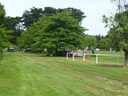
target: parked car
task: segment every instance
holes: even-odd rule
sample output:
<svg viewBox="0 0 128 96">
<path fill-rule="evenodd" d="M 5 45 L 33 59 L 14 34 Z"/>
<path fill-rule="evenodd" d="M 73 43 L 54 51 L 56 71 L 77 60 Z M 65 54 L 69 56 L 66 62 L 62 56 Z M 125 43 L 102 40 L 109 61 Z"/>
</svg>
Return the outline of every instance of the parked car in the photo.
<svg viewBox="0 0 128 96">
<path fill-rule="evenodd" d="M 100 49 L 98 48 L 94 49 L 97 51 L 100 51 Z"/>
<path fill-rule="evenodd" d="M 7 48 L 8 53 L 9 52 L 15 52 L 16 51 L 15 47 L 11 47 L 13 46 Z"/>
</svg>

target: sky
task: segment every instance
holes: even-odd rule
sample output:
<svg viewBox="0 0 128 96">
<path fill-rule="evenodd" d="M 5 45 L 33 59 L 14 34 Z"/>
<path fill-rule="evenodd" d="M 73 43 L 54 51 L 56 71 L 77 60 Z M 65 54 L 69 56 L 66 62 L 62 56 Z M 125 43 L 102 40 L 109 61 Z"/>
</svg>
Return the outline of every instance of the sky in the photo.
<svg viewBox="0 0 128 96">
<path fill-rule="evenodd" d="M 103 27 L 106 24 L 102 23 L 102 17 L 105 13 L 106 16 L 110 16 L 114 14 L 116 11 L 116 6 L 110 1 L 112 0 L 0 0 L 1 4 L 5 6 L 4 7 L 6 11 L 6 16 L 10 16 L 13 17 L 18 16 L 22 16 L 22 15 L 25 10 L 31 10 L 29 9 L 33 7 L 40 8 L 49 7 L 60 8 L 64 8 L 71 7 L 79 9 L 83 12 L 86 17 L 82 22 L 82 26 L 88 29 L 89 30 L 84 33 L 91 35 L 107 35 L 107 33 L 109 29 Z"/>
</svg>

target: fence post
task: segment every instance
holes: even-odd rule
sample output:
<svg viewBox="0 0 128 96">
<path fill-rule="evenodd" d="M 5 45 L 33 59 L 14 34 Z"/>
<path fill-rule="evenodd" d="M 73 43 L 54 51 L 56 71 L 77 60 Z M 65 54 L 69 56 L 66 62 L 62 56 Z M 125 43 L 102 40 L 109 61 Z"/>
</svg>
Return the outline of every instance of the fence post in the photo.
<svg viewBox="0 0 128 96">
<path fill-rule="evenodd" d="M 98 64 L 98 54 L 96 54 L 96 64 Z"/>
<path fill-rule="evenodd" d="M 66 55 L 66 59 L 68 60 L 68 52 Z"/>
<path fill-rule="evenodd" d="M 74 52 L 73 54 L 73 62 L 74 60 Z"/>
<path fill-rule="evenodd" d="M 85 61 L 85 53 L 83 56 L 83 61 Z"/>
</svg>

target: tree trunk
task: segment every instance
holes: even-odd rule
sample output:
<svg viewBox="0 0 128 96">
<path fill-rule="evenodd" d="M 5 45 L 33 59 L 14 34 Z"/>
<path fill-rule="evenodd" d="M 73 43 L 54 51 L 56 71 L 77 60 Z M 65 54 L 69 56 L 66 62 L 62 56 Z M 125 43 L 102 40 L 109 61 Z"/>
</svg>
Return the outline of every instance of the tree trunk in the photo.
<svg viewBox="0 0 128 96">
<path fill-rule="evenodd" d="M 126 50 L 125 53 L 125 66 L 128 66 L 128 50 Z"/>
</svg>

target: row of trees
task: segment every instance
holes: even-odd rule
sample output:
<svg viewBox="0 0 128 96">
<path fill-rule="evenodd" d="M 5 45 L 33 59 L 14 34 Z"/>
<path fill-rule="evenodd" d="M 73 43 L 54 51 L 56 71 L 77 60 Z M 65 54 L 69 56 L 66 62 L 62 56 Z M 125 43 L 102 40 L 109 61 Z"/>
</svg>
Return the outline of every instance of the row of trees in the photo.
<svg viewBox="0 0 128 96">
<path fill-rule="evenodd" d="M 44 9 L 40 8 L 36 8 L 34 7 L 30 9 L 30 11 L 26 10 L 23 14 L 22 17 L 5 17 L 5 11 L 3 5 L 0 4 L 0 52 L 10 43 L 14 45 L 18 45 L 24 48 L 32 48 L 38 50 L 48 49 L 49 51 L 49 55 L 55 52 L 55 51 L 69 48 L 72 49 L 78 49 L 87 47 L 95 47 L 95 46 L 103 49 L 107 49 L 107 50 L 111 47 L 117 51 L 121 50 L 122 48 L 125 53 L 125 65 L 128 65 L 128 13 L 128 4 L 127 0 L 112 0 L 118 7 L 118 12 L 113 16 L 109 17 L 103 16 L 103 22 L 106 23 L 106 27 L 110 27 L 110 31 L 108 32 L 108 36 L 99 39 L 99 37 L 98 36 L 94 36 L 86 35 L 84 33 L 86 29 L 81 26 L 81 22 L 85 16 L 84 17 L 84 13 L 81 10 L 72 8 L 58 9 L 57 9 L 50 7 L 45 7 Z"/>
<path fill-rule="evenodd" d="M 84 38 L 84 45 L 85 47 L 94 48 L 99 48 L 101 50 L 110 51 L 108 50 L 112 49 L 112 42 L 110 38 L 109 38 L 107 34 L 107 36 L 99 35 L 86 35 L 85 33 Z M 113 50 L 114 50 L 114 49 L 113 48 Z"/>
<path fill-rule="evenodd" d="M 25 32 L 22 32 L 26 29 L 30 29 L 28 28 L 31 27 L 36 26 L 33 24 L 37 22 L 41 19 L 39 18 L 44 18 L 43 16 L 49 17 L 56 14 L 56 13 L 60 13 L 64 11 L 64 10 L 68 10 L 70 14 L 70 16 L 77 20 L 78 24 L 79 25 L 80 25 L 83 18 L 86 17 L 83 12 L 77 9 L 71 8 L 60 9 L 56 9 L 52 7 L 45 7 L 44 9 L 40 8 L 36 8 L 34 7 L 29 10 L 31 11 L 26 10 L 23 14 L 22 17 L 5 17 L 4 15 L 4 20 L 2 24 L 4 24 L 3 26 L 5 30 L 7 30 L 9 31 L 4 33 L 6 33 L 8 37 L 8 41 L 13 45 L 17 45 L 18 43 L 17 44 L 17 40 L 21 35 L 21 33 L 25 34 Z M 83 42 L 83 48 L 88 47 L 92 47 L 96 48 L 97 47 L 101 49 L 109 49 L 110 45 L 109 47 L 105 42 L 107 42 L 105 39 L 104 41 L 105 37 L 103 36 L 92 36 L 83 34 L 83 36 L 84 40 L 82 40 Z M 25 45 L 27 48 L 27 46 L 30 47 L 29 45 Z M 35 32 L 36 34 L 37 32 L 37 28 Z M 22 47 L 22 44 L 18 44 L 21 45 Z M 20 40 L 19 40 L 20 42 L 22 41 Z M 33 48 L 36 49 L 38 48 Z M 99 43 L 100 42 L 102 43 Z M 105 45 L 107 46 L 104 46 Z M 38 49 L 39 51 L 39 48 Z"/>
<path fill-rule="evenodd" d="M 26 40 L 20 40 L 23 36 L 21 37 L 20 38 L 21 34 L 22 33 L 26 35 L 26 32 L 27 31 L 30 30 L 30 34 L 27 33 L 29 36 L 30 38 L 30 35 L 38 34 L 38 31 L 43 29 L 40 28 L 47 24 L 42 24 L 42 25 L 38 23 L 41 22 L 41 18 L 43 23 L 44 22 L 48 24 L 47 21 L 44 20 L 49 18 L 45 18 L 47 17 L 51 18 L 52 16 L 55 17 L 55 14 L 64 12 L 64 10 L 67 10 L 69 15 L 70 16 L 74 19 L 75 19 L 78 25 L 80 25 L 83 18 L 86 17 L 83 12 L 77 9 L 71 8 L 60 9 L 56 9 L 52 7 L 45 7 L 44 9 L 40 8 L 36 8 L 34 7 L 30 9 L 30 11 L 26 10 L 23 14 L 22 17 L 5 17 L 5 12 L 4 15 L 4 19 L 2 23 L 0 24 L 3 24 L 4 30 L 8 30 L 8 32 L 5 32 L 7 36 L 8 41 L 12 44 L 15 45 L 17 45 L 17 39 L 20 37 L 19 41 L 20 42 L 19 44 L 21 47 L 31 47 L 38 50 L 42 48 L 36 48 L 35 46 L 35 42 L 33 38 L 30 39 L 32 40 L 27 40 L 27 41 L 31 41 L 31 43 L 26 44 L 23 46 L 23 42 L 20 41 L 24 41 Z M 96 36 L 86 35 L 83 33 L 83 41 L 82 39 L 83 44 L 81 48 L 90 47 L 95 47 L 93 48 L 99 47 L 97 48 L 108 50 L 110 47 L 110 43 L 106 42 L 109 41 L 105 36 L 99 36 L 101 35 Z M 35 25 L 36 27 L 37 25 L 39 29 L 34 29 Z M 70 38 L 71 38 L 71 34 L 67 36 Z M 63 24 L 60 26 L 64 27 Z M 60 22 L 58 23 L 63 23 L 64 22 Z M 40 25 L 41 26 L 39 27 L 38 25 Z M 67 20 L 64 18 L 63 18 L 63 19 Z M 25 29 L 27 30 L 25 31 L 24 31 Z M 64 16 L 60 17 L 61 18 Z M 69 22 L 71 22 L 70 20 Z M 57 23 L 59 22 L 55 22 Z M 40 34 L 42 34 L 41 32 Z M 32 46 L 31 44 L 32 42 Z M 77 48 L 76 46 L 75 48 Z M 4 11 L 4 8 L 3 9 Z M 32 31 L 33 30 L 35 31 Z M 27 36 L 26 37 L 27 39 Z"/>
<path fill-rule="evenodd" d="M 9 42 L 9 44 L 13 45 L 17 45 L 21 47 L 22 48 L 31 48 L 35 50 L 39 50 L 48 49 L 49 53 L 50 54 L 56 51 L 56 50 L 60 50 L 68 48 L 73 49 L 83 48 L 83 39 L 85 28 L 81 27 L 81 22 L 83 19 L 85 17 L 83 12 L 78 9 L 70 8 L 61 9 L 57 9 L 50 7 L 45 7 L 44 9 L 40 8 L 36 8 L 34 7 L 29 10 L 31 11 L 26 10 L 23 14 L 22 17 L 5 17 L 5 12 L 3 5 L 1 5 L 2 9 L 1 8 L 0 12 L 4 12 L 4 14 L 1 15 L 1 18 L 4 18 L 2 23 L 1 21 L 0 24 L 2 24 L 1 30 L 5 30 L 3 32 L 5 33 L 6 37 L 6 39 L 5 40 Z M 0 36 L 1 34 L 3 39 L 4 37 L 1 31 Z M 5 42 L 1 41 L 1 45 L 3 42 L 5 46 Z M 4 50 L 2 49 L 6 47 L 4 46 L 3 46 L 1 50 Z"/>
<path fill-rule="evenodd" d="M 7 33 L 9 37 L 8 39 L 11 44 L 15 45 L 19 44 L 17 42 L 17 38 L 19 38 L 20 37 L 22 32 L 27 29 L 31 26 L 36 22 L 40 20 L 39 19 L 43 16 L 41 15 L 52 16 L 54 14 L 62 12 L 65 10 L 67 10 L 71 12 L 73 14 L 69 14 L 72 15 L 70 16 L 76 19 L 79 23 L 79 25 L 84 17 L 85 17 L 83 12 L 78 9 L 73 8 L 57 9 L 56 9 L 52 7 L 45 7 L 44 9 L 40 8 L 36 8 L 34 7 L 29 10 L 24 11 L 23 15 L 21 16 L 23 17 L 11 17 L 9 16 L 4 18 L 4 21 L 0 23 L 3 23 L 4 27 L 3 25 L 4 29 L 8 30 L 12 30 L 11 32 Z"/>
</svg>

